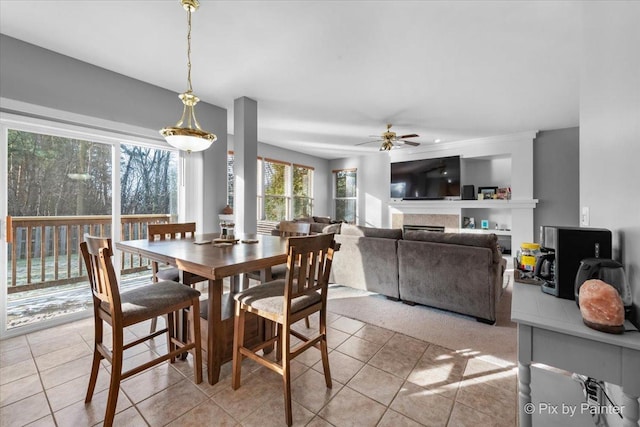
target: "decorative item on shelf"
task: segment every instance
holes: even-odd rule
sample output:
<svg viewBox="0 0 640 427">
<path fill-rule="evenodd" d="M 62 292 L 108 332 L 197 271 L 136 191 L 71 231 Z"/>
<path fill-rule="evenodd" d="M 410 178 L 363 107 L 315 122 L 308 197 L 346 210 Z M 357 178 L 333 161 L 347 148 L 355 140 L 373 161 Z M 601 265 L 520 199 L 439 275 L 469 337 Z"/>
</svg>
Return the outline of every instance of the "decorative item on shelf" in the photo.
<svg viewBox="0 0 640 427">
<path fill-rule="evenodd" d="M 489 221 L 487 220 L 481 220 L 481 228 L 484 230 L 488 230 L 489 228 Z"/>
<path fill-rule="evenodd" d="M 178 96 L 184 104 L 182 116 L 174 127 L 167 127 L 160 130 L 160 132 L 166 140 L 168 144 L 184 151 L 190 152 L 206 150 L 217 139 L 216 135 L 203 130 L 200 126 L 195 115 L 195 106 L 200 100 L 193 92 L 191 78 L 191 15 L 199 6 L 198 0 L 181 0 L 180 2 L 187 13 L 188 23 L 187 46 L 187 64 L 188 68 L 187 77 L 188 87 L 187 91 Z"/>
<path fill-rule="evenodd" d="M 625 312 L 623 302 L 619 293 L 616 288 L 601 280 L 597 279 L 589 279 L 583 283 L 579 290 L 579 306 L 583 321 L 588 327 L 599 331 L 616 334 L 620 334 L 624 333 L 624 326 Z"/>
<path fill-rule="evenodd" d="M 498 187 L 479 187 L 478 190 L 478 200 L 489 199 L 493 199 L 496 194 Z"/>
<path fill-rule="evenodd" d="M 475 200 L 476 197 L 475 192 L 475 186 L 473 185 L 463 185 L 462 194 L 462 199 L 465 200 Z"/>
<path fill-rule="evenodd" d="M 509 187 L 501 187 L 503 188 L 498 188 L 497 191 L 496 196 L 497 194 L 497 199 L 508 200 L 512 199 L 511 198 L 511 188 Z"/>
<path fill-rule="evenodd" d="M 475 229 L 475 219 L 472 217 L 470 217 L 469 220 L 469 224 L 468 228 L 471 229 Z"/>
<path fill-rule="evenodd" d="M 463 228 L 470 228 L 470 218 L 468 217 L 463 217 Z"/>
</svg>

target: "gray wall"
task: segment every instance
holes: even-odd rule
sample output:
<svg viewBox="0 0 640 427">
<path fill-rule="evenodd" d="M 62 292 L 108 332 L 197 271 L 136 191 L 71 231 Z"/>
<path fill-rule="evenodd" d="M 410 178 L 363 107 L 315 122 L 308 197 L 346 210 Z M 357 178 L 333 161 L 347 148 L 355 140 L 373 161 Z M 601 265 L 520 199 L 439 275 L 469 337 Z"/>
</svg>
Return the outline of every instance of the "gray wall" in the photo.
<svg viewBox="0 0 640 427">
<path fill-rule="evenodd" d="M 176 93 L 92 65 L 0 34 L 0 50 L 2 57 L 0 64 L 0 97 L 36 105 L 153 130 L 157 130 L 176 123 L 182 112 L 182 105 Z M 203 212 L 218 212 L 226 205 L 226 162 L 227 114 L 226 109 L 202 102 L 197 105 L 198 119 L 205 129 L 218 135 L 218 141 L 205 153 L 204 166 L 207 176 L 204 186 L 204 194 L 192 195 L 198 198 L 200 204 L 204 198 Z M 205 221 L 205 231 L 209 231 L 213 223 Z M 160 142 L 163 138 L 158 134 L 157 138 Z M 191 156 L 200 156 L 195 153 Z"/>
<path fill-rule="evenodd" d="M 635 311 L 634 322 L 640 327 L 640 172 L 637 162 L 640 157 L 640 42 L 640 2 L 584 2 L 583 27 L 584 32 L 580 103 L 580 205 L 590 209 L 590 226 L 607 228 L 613 231 L 614 258 L 621 261 L 625 266 L 632 291 Z M 609 394 L 618 405 L 623 404 L 620 388 L 608 384 Z M 618 416 L 607 416 L 609 426 L 614 427 L 622 425 Z"/>
<path fill-rule="evenodd" d="M 640 324 L 640 169 L 637 164 L 640 157 L 640 41 L 640 2 L 589 2 L 584 5 L 584 50 L 581 80 L 580 119 L 580 206 L 590 208 L 590 226 L 610 228 L 614 235 L 614 257 L 624 263 L 633 293 L 636 324 Z"/>
<path fill-rule="evenodd" d="M 534 211 L 534 241 L 539 242 L 539 231 L 540 225 L 579 226 L 579 199 L 580 195 L 579 170 L 579 128 L 562 129 L 539 132 L 534 142 L 534 198 L 540 199 Z"/>
</svg>

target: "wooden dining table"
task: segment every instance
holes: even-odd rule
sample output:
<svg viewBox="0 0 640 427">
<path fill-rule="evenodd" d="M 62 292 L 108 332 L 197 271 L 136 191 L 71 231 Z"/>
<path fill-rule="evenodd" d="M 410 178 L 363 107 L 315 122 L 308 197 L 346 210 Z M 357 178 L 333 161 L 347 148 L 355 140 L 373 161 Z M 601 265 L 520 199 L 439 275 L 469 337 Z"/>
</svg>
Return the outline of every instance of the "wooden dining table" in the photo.
<svg viewBox="0 0 640 427">
<path fill-rule="evenodd" d="M 202 344 L 208 371 L 207 379 L 210 384 L 215 384 L 219 379 L 221 365 L 232 358 L 232 350 L 234 307 L 233 292 L 239 283 L 238 276 L 244 273 L 261 270 L 263 279 L 270 280 L 270 267 L 287 262 L 286 243 L 287 239 L 276 236 L 258 235 L 235 236 L 240 240 L 235 244 L 220 246 L 213 243 L 200 243 L 218 238 L 219 234 L 202 234 L 193 238 L 151 241 L 146 239 L 116 242 L 115 247 L 121 251 L 138 255 L 160 263 L 165 263 L 180 269 L 182 274 L 192 274 L 208 279 L 208 302 L 201 311 L 202 337 Z M 254 345 L 264 341 L 271 332 L 258 317 L 247 318 L 247 335 L 245 341 L 246 345 Z M 223 293 L 223 282 L 224 278 L 231 278 L 231 292 Z M 246 239 L 258 240 L 254 243 L 242 243 Z"/>
</svg>

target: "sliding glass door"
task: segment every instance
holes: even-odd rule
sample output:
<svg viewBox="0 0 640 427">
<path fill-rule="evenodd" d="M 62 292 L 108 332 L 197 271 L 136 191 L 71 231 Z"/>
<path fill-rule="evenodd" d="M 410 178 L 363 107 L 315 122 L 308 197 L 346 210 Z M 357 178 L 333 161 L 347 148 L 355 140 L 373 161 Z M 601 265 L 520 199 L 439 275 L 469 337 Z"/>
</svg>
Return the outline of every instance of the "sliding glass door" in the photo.
<svg viewBox="0 0 640 427">
<path fill-rule="evenodd" d="M 61 322 L 65 316 L 75 318 L 86 315 L 85 311 L 91 307 L 91 295 L 79 246 L 85 234 L 109 237 L 115 240 L 146 238 L 146 225 L 151 222 L 169 222 L 176 219 L 178 194 L 178 153 L 139 142 L 123 141 L 118 137 L 62 127 L 51 127 L 38 124 L 2 120 L 2 181 L 1 213 L 6 224 L 2 240 L 1 276 L 6 284 L 2 289 L 2 334 L 14 335 L 17 330 L 33 330 L 43 323 Z M 113 260 L 115 265 L 122 273 L 121 285 L 136 286 L 148 282 L 149 271 L 147 259 L 120 256 Z"/>
</svg>

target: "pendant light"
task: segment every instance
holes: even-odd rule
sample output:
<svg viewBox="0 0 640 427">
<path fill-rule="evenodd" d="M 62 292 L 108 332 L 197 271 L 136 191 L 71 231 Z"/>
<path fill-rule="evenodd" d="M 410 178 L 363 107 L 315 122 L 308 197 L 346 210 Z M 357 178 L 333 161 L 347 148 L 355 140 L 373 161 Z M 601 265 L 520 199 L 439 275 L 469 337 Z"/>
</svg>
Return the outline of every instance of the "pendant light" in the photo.
<svg viewBox="0 0 640 427">
<path fill-rule="evenodd" d="M 187 12 L 188 24 L 187 47 L 187 61 L 188 71 L 187 75 L 188 87 L 187 91 L 179 95 L 179 97 L 184 105 L 182 116 L 174 127 L 165 127 L 159 131 L 170 145 L 184 151 L 191 152 L 206 150 L 217 139 L 216 135 L 203 130 L 200 126 L 195 115 L 195 105 L 199 102 L 199 98 L 193 93 L 191 78 L 191 15 L 199 6 L 198 0 L 179 0 L 183 7 Z"/>
</svg>

